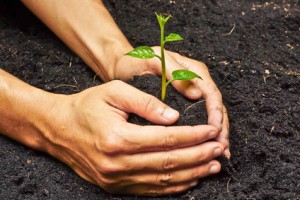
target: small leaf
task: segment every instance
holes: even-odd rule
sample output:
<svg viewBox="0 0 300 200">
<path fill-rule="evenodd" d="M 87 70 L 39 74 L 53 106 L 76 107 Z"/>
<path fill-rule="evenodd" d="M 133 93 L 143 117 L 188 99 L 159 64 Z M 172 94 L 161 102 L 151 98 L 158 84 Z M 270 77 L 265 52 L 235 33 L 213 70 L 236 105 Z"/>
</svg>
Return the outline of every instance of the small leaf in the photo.
<svg viewBox="0 0 300 200">
<path fill-rule="evenodd" d="M 178 34 L 174 33 L 170 33 L 165 39 L 165 42 L 179 41 L 184 39 Z"/>
<path fill-rule="evenodd" d="M 153 50 L 153 49 L 148 46 L 140 46 L 138 47 L 137 47 L 130 52 L 125 55 L 127 55 L 138 58 L 144 59 L 148 59 L 152 58 L 156 56 Z"/>
<path fill-rule="evenodd" d="M 193 72 L 188 70 L 176 70 L 172 72 L 173 80 L 190 80 L 196 78 L 198 78 L 203 79 L 200 76 Z"/>
<path fill-rule="evenodd" d="M 157 18 L 160 28 L 163 28 L 171 16 L 172 15 L 168 15 L 167 17 L 165 17 L 160 13 L 156 13 L 155 11 L 155 14 Z"/>
</svg>

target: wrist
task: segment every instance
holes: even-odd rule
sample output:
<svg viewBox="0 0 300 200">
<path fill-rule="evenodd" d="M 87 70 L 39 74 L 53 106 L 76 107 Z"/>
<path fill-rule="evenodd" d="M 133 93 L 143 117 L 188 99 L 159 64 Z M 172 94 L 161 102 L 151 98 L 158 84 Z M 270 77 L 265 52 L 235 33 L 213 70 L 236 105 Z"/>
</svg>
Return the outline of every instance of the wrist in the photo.
<svg viewBox="0 0 300 200">
<path fill-rule="evenodd" d="M 98 43 L 94 47 L 90 49 L 91 54 L 90 55 L 94 63 L 90 64 L 89 65 L 103 81 L 109 81 L 115 79 L 120 79 L 119 73 L 118 73 L 120 66 L 118 63 L 124 56 L 125 58 L 125 54 L 132 50 L 133 48 L 129 43 L 126 39 L 126 41 L 122 40 L 121 41 L 116 38 L 108 38 L 110 37 L 105 38 L 101 37 L 102 41 L 105 40 L 105 42 Z"/>
<path fill-rule="evenodd" d="M 23 0 L 22 2 L 37 16 L 72 50 L 90 67 L 99 75 L 102 80 L 107 81 L 111 80 L 115 78 L 115 68 L 118 57 L 119 58 L 132 49 L 129 43 L 102 2 L 97 0 L 89 1 L 83 1 L 79 0 L 73 1 L 63 1 L 59 0 L 45 1 L 39 1 Z M 84 13 L 79 15 L 78 13 Z"/>
<path fill-rule="evenodd" d="M 47 142 L 46 136 L 49 131 L 49 120 L 47 119 L 52 108 L 55 103 L 54 95 L 33 87 L 25 83 L 10 75 L 2 70 L 0 70 L 0 114 L 1 118 L 0 123 L 0 133 L 5 135 L 25 145 L 38 150 L 45 151 L 48 143 Z"/>
</svg>

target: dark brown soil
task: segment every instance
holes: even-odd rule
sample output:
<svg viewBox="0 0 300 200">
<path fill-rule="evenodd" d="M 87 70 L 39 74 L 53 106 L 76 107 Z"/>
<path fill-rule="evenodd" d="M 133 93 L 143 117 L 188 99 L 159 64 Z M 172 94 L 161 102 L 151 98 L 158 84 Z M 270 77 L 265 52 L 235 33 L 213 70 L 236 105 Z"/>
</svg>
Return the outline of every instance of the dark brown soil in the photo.
<svg viewBox="0 0 300 200">
<path fill-rule="evenodd" d="M 84 181 L 66 166 L 48 155 L 30 149 L 0 135 L 0 199 L 171 199 L 294 199 L 300 199 L 300 68 L 299 64 L 300 54 L 299 48 L 300 32 L 300 8 L 298 0 L 272 0 L 268 1 L 256 0 L 213 0 L 193 1 L 189 0 L 157 1 L 130 0 L 125 1 L 106 0 L 106 4 L 122 30 L 134 46 L 143 45 L 158 45 L 159 32 L 153 12 L 171 13 L 173 17 L 167 28 L 179 33 L 186 39 L 182 43 L 169 45 L 167 48 L 185 55 L 202 61 L 207 64 L 214 79 L 223 94 L 224 102 L 228 109 L 231 125 L 230 132 L 232 160 L 230 164 L 223 160 L 224 165 L 221 173 L 201 180 L 195 188 L 182 194 L 156 198 L 144 198 L 132 196 L 109 195 L 101 189 Z M 0 67 L 30 84 L 51 92 L 68 94 L 78 92 L 86 88 L 102 83 L 86 65 L 69 50 L 38 21 L 23 8 L 18 1 L 2 0 L 0 4 Z M 176 92 L 169 87 L 168 101 L 172 106 L 183 111 L 190 105 L 186 102 L 175 101 Z M 137 82 L 149 81 L 148 85 L 154 85 L 154 96 L 160 79 L 153 77 L 147 77 Z M 184 114 L 189 122 L 206 114 L 199 111 L 195 117 L 193 111 L 189 110 Z M 192 108 L 197 111 L 203 103 L 198 103 Z M 150 92 L 153 88 L 135 85 Z"/>
</svg>

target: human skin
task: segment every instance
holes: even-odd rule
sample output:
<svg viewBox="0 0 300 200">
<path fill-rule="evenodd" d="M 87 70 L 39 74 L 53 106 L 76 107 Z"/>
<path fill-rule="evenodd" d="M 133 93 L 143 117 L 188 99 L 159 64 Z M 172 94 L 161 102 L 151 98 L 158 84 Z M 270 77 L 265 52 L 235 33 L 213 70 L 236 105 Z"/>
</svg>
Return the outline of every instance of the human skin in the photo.
<svg viewBox="0 0 300 200">
<path fill-rule="evenodd" d="M 140 60 L 124 56 L 132 47 L 115 23 L 101 1 L 61 0 L 43 1 L 23 0 L 24 4 L 34 13 L 99 75 L 105 81 L 111 81 L 102 85 L 85 90 L 77 94 L 69 95 L 61 95 L 49 93 L 33 87 L 0 70 L 0 113 L 1 117 L 0 126 L 0 132 L 32 148 L 46 152 L 70 166 L 76 173 L 86 180 L 99 186 L 111 193 L 123 193 L 145 195 L 158 195 L 182 192 L 195 185 L 200 178 L 219 172 L 221 165 L 214 159 L 224 153 L 229 159 L 230 155 L 228 148 L 228 120 L 226 110 L 222 103 L 222 98 L 220 93 L 210 76 L 207 67 L 202 63 L 166 50 L 166 65 L 170 67 L 167 72 L 169 78 L 172 71 L 176 69 L 188 68 L 202 76 L 204 81 L 174 82 L 173 86 L 184 95 L 192 99 L 205 98 L 208 114 L 208 125 L 188 126 L 166 126 L 175 122 L 180 114 L 157 99 L 134 88 L 121 81 L 112 80 L 116 79 L 128 80 L 134 75 L 154 74 L 160 75 L 160 64 L 158 59 Z M 135 113 L 158 125 L 154 126 L 139 126 L 127 122 L 128 113 Z M 125 72 L 121 66 L 128 66 Z M 157 47 L 153 47 L 154 51 L 159 51 Z"/>
</svg>

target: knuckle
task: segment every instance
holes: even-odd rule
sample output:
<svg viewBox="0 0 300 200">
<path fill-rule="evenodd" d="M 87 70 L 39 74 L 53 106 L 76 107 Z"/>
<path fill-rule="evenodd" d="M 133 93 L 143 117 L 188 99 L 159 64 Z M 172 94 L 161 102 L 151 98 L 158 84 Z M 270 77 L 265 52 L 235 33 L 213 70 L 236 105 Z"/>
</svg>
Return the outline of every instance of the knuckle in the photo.
<svg viewBox="0 0 300 200">
<path fill-rule="evenodd" d="M 225 126 L 227 130 L 227 133 L 225 134 L 229 134 L 228 130 L 229 132 L 229 124 L 228 113 L 227 109 L 223 104 L 223 111 L 224 115 L 222 116 L 224 116 L 223 123 L 225 123 Z"/>
<path fill-rule="evenodd" d="M 214 95 L 215 96 L 219 99 L 221 100 L 222 99 L 222 95 L 218 88 L 217 87 L 214 83 L 213 83 L 209 85 L 210 87 L 210 95 Z"/>
<path fill-rule="evenodd" d="M 163 173 L 165 174 L 159 174 L 157 178 L 157 184 L 161 186 L 166 186 L 172 182 L 173 178 L 174 178 L 172 174 L 168 173 Z"/>
<path fill-rule="evenodd" d="M 198 167 L 194 167 L 196 168 L 192 169 L 192 173 L 191 174 L 193 179 L 196 178 L 198 178 L 200 174 L 200 169 Z"/>
<path fill-rule="evenodd" d="M 177 139 L 174 134 L 169 134 L 162 140 L 162 144 L 161 145 L 163 150 L 168 151 L 166 150 L 170 150 L 175 147 L 178 143 Z"/>
<path fill-rule="evenodd" d="M 200 150 L 198 153 L 197 158 L 198 161 L 204 161 L 206 158 L 205 154 Z"/>
<path fill-rule="evenodd" d="M 140 105 L 140 107 L 144 109 L 145 113 L 148 113 L 153 111 L 157 106 L 155 104 L 155 98 L 153 96 L 146 94 L 147 95 L 143 95 L 139 98 L 138 99 L 138 105 Z"/>
<path fill-rule="evenodd" d="M 219 112 L 222 117 L 223 112 L 223 108 L 220 106 L 215 106 L 214 109 L 215 111 Z"/>
<path fill-rule="evenodd" d="M 124 168 L 118 163 L 114 160 L 112 160 L 107 158 L 103 158 L 100 162 L 99 166 L 98 164 L 98 169 L 97 169 L 100 174 L 105 175 L 111 175 L 119 173 L 124 171 Z"/>
<path fill-rule="evenodd" d="M 123 87 L 127 86 L 123 84 L 125 83 L 119 80 L 113 80 L 111 81 L 106 83 L 102 85 L 107 96 L 107 101 L 114 102 L 117 97 L 116 98 L 116 94 L 119 94 L 120 92 L 120 88 L 123 88 L 125 91 L 125 88 Z"/>
<path fill-rule="evenodd" d="M 217 105 L 214 109 L 215 113 L 218 113 L 218 116 L 221 116 L 219 117 L 217 122 L 218 122 L 219 125 L 220 123 L 220 128 L 222 126 L 224 118 L 223 120 L 223 111 L 222 107 L 218 106 Z"/>
<path fill-rule="evenodd" d="M 109 131 L 111 132 L 107 134 L 106 135 L 99 143 L 101 143 L 96 147 L 103 153 L 109 155 L 113 155 L 120 154 L 126 151 L 126 146 L 123 138 L 121 136 L 120 138 L 121 130 L 117 130 L 121 127 L 114 127 L 113 130 Z"/>
<path fill-rule="evenodd" d="M 105 84 L 106 88 L 106 90 L 112 92 L 112 94 L 116 94 L 113 92 L 117 92 L 115 91 L 118 90 L 119 86 L 125 83 L 121 82 L 123 81 L 118 80 L 114 80 L 112 81 L 111 81 Z"/>
<path fill-rule="evenodd" d="M 120 80 L 114 80 L 110 81 L 110 84 L 115 86 L 118 85 L 124 84 L 124 82 Z"/>
<path fill-rule="evenodd" d="M 221 102 L 220 103 L 222 106 L 222 95 L 220 91 L 217 87 L 216 85 L 213 90 L 214 91 L 214 95 L 215 93 L 217 97 L 218 96 Z"/>
<path fill-rule="evenodd" d="M 209 70 L 206 64 L 200 61 L 198 61 L 201 68 L 202 68 L 206 71 L 208 72 Z"/>
<path fill-rule="evenodd" d="M 164 159 L 162 163 L 162 170 L 165 171 L 173 169 L 177 166 L 177 161 L 178 159 L 176 155 L 174 154 L 168 154 Z"/>
<path fill-rule="evenodd" d="M 102 149 L 101 147 L 103 153 L 109 155 L 113 155 L 118 154 L 123 151 L 122 146 L 123 145 L 119 143 L 121 142 L 118 142 L 112 139 L 108 140 L 107 139 L 104 143 L 103 141 L 102 147 Z"/>
</svg>

